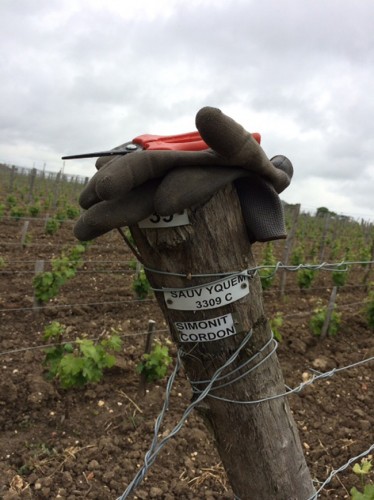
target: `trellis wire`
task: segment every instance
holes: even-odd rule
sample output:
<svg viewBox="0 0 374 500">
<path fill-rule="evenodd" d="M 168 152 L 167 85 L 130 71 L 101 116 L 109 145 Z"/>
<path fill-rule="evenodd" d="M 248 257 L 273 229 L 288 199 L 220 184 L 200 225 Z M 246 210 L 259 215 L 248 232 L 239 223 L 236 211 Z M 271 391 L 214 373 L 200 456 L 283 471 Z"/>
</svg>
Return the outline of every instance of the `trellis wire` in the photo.
<svg viewBox="0 0 374 500">
<path fill-rule="evenodd" d="M 320 270 L 345 272 L 348 270 L 347 267 L 343 269 L 338 269 L 342 266 L 357 265 L 361 265 L 363 266 L 374 263 L 374 261 L 344 261 L 336 263 L 306 264 L 300 264 L 296 266 L 284 265 L 280 262 L 275 265 L 263 265 L 248 269 L 244 271 L 237 271 L 197 274 L 176 273 L 165 271 L 157 270 L 144 266 L 145 270 L 157 274 L 172 275 L 172 276 L 193 278 L 212 277 L 216 277 L 234 275 L 244 273 L 250 274 L 263 269 L 275 269 L 276 272 L 281 269 L 293 272 L 303 269 Z M 111 261 L 89 260 L 87 261 L 83 261 L 84 264 L 97 263 L 108 263 L 117 264 L 132 263 L 132 261 Z M 33 260 L 18 260 L 12 261 L 7 260 L 7 263 L 14 264 L 32 264 L 36 262 Z M 43 259 L 47 262 L 52 262 L 56 259 Z M 67 260 L 67 262 L 75 262 L 71 260 Z"/>
<path fill-rule="evenodd" d="M 107 264 L 107 263 L 114 264 L 120 264 L 122 265 L 127 263 L 128 264 L 132 263 L 132 261 L 130 260 L 84 260 L 82 261 L 83 265 L 94 263 Z M 36 260 L 11 260 L 7 259 L 6 263 L 17 264 L 35 264 Z M 56 259 L 44 259 L 45 262 L 51 262 Z M 73 260 L 67 260 L 67 262 L 76 262 Z"/>
<path fill-rule="evenodd" d="M 42 306 L 38 306 L 37 310 L 41 311 L 45 309 L 51 309 L 66 308 L 75 307 L 92 306 L 114 304 L 137 303 L 143 303 L 156 302 L 156 299 L 131 299 L 133 300 L 113 301 L 94 302 L 86 303 L 64 304 L 54 304 Z M 36 307 L 23 307 L 21 308 L 6 308 L 0 309 L 0 312 L 9 312 L 30 311 L 28 310 L 34 311 Z"/>
<path fill-rule="evenodd" d="M 224 365 L 215 374 L 210 381 L 190 381 L 193 391 L 200 394 L 198 398 L 186 410 L 181 420 L 174 430 L 159 443 L 157 441 L 158 432 L 168 405 L 171 392 L 167 392 L 163 409 L 156 421 L 155 428 L 155 432 L 151 447 L 146 456 L 144 465 L 128 488 L 120 498 L 124 499 L 132 492 L 143 479 L 147 471 L 154 461 L 164 445 L 170 439 L 179 431 L 189 414 L 193 409 L 204 397 L 208 396 L 228 402 L 238 404 L 258 404 L 269 400 L 287 396 L 290 394 L 299 392 L 309 385 L 320 379 L 328 378 L 340 371 L 372 361 L 374 358 L 370 358 L 366 360 L 338 369 L 334 369 L 328 372 L 315 375 L 309 380 L 300 384 L 298 387 L 289 390 L 284 393 L 272 396 L 255 401 L 236 401 L 223 398 L 209 394 L 209 391 L 226 386 L 237 381 L 250 373 L 268 359 L 276 350 L 277 344 L 275 341 L 275 345 L 270 353 L 256 365 L 234 379 L 213 388 L 213 384 L 216 379 L 220 380 L 228 376 L 219 378 L 219 374 L 233 361 L 233 359 Z M 275 273 L 281 268 L 291 271 L 296 271 L 300 269 L 307 268 L 317 270 L 324 269 L 329 271 L 334 270 L 346 271 L 347 267 L 344 269 L 338 269 L 342 266 L 345 266 L 357 264 L 370 263 L 370 261 L 361 261 L 359 262 L 343 262 L 336 264 L 331 264 L 323 263 L 319 265 L 309 265 L 285 266 L 280 262 L 275 266 L 259 266 L 250 270 L 256 272 L 261 269 L 268 268 L 273 268 Z M 269 344 L 273 339 L 272 337 L 254 356 L 245 362 L 245 365 L 254 360 Z M 176 375 L 179 369 L 180 359 L 178 356 L 177 364 L 172 376 L 169 380 L 170 384 L 170 391 Z M 202 383 L 208 383 L 207 387 L 202 391 L 193 386 Z M 230 375 L 244 367 L 244 364 L 233 371 Z M 229 273 L 232 275 L 237 275 L 242 273 Z M 248 334 L 247 342 L 251 336 Z M 316 498 L 315 494 L 310 498 Z M 164 288 L 159 291 L 165 291 Z"/>
<path fill-rule="evenodd" d="M 181 365 L 181 358 L 179 350 L 176 364 L 172 374 L 168 380 L 163 407 L 155 423 L 153 439 L 150 448 L 146 454 L 144 460 L 144 465 L 138 472 L 133 480 L 129 485 L 121 496 L 116 500 L 124 500 L 134 491 L 144 478 L 147 472 L 157 457 L 159 453 L 169 440 L 179 432 L 192 410 L 205 398 L 215 381 L 224 370 L 233 363 L 238 356 L 241 350 L 249 341 L 253 332 L 251 330 L 243 340 L 239 347 L 233 354 L 215 373 L 207 386 L 197 399 L 188 406 L 179 422 L 170 433 L 158 442 L 158 438 L 159 430 L 168 407 L 172 386 L 174 382 Z"/>
<path fill-rule="evenodd" d="M 75 274 L 129 274 L 134 273 L 134 271 L 126 269 L 120 270 L 122 269 L 112 270 L 85 270 L 77 269 Z M 0 271 L 0 275 L 17 275 L 32 274 L 36 274 L 35 270 L 31 271 L 23 270 L 12 270 L 10 271 Z"/>
<path fill-rule="evenodd" d="M 99 273 L 130 273 L 134 271 L 125 269 L 115 269 L 100 271 L 95 269 L 88 271 L 78 269 L 76 273 L 84 274 Z M 12 270 L 10 271 L 0 271 L 0 274 L 35 274 L 35 271 Z M 343 285 L 338 288 L 351 287 L 364 287 L 367 285 Z M 327 271 L 333 271 L 346 272 L 348 269 L 324 269 Z M 153 291 L 170 291 L 171 289 L 167 288 L 157 289 L 159 288 L 152 288 Z M 267 276 L 262 276 L 263 279 L 267 279 L 272 277 L 276 273 L 272 273 Z M 317 288 L 308 288 L 308 290 L 320 290 L 324 287 L 319 287 Z M 311 269 L 311 267 L 304 265 L 302 269 Z M 233 273 L 228 276 L 236 276 L 238 273 Z M 90 261 L 85 261 L 84 265 L 90 264 Z M 288 271 L 294 271 L 294 269 L 285 269 Z M 247 272 L 248 274 L 253 270 L 248 270 Z M 191 276 L 193 279 L 197 275 Z M 217 274 L 217 276 L 221 276 L 221 274 Z M 69 262 L 75 262 L 73 261 L 66 261 Z M 297 268 L 296 271 L 300 271 Z M 300 290 L 299 288 L 294 290 Z M 194 286 L 190 288 L 195 288 Z"/>
<path fill-rule="evenodd" d="M 153 299 L 135 299 L 120 301 L 109 301 L 86 303 L 62 304 L 50 304 L 43 306 L 38 306 L 38 310 L 41 311 L 47 309 L 53 309 L 64 308 L 77 307 L 92 306 L 113 304 L 136 303 L 155 303 L 157 299 L 151 298 Z M 0 312 L 12 312 L 27 311 L 31 310 L 33 311 L 36 309 L 33 307 L 24 307 L 20 308 L 6 308 L 0 309 Z M 302 311 L 300 312 L 283 316 L 284 319 L 292 317 L 302 316 L 307 315 L 313 313 L 313 311 Z M 346 304 L 339 304 L 340 309 L 360 304 L 362 305 L 364 301 L 359 301 Z"/>
<path fill-rule="evenodd" d="M 333 470 L 328 477 L 322 484 L 318 490 L 311 496 L 307 499 L 305 500 L 317 500 L 318 496 L 319 493 L 324 489 L 326 485 L 330 483 L 333 478 L 334 477 L 339 473 L 343 471 L 350 465 L 354 462 L 368 455 L 374 448 L 374 444 L 372 444 L 369 448 L 360 454 L 356 456 L 351 458 L 343 465 L 337 469 Z M 234 500 L 241 500 L 236 494 Z"/>
<path fill-rule="evenodd" d="M 60 346 L 70 342 L 72 344 L 80 342 L 77 340 L 68 340 L 64 342 L 55 343 L 43 344 L 45 345 L 31 346 L 22 348 L 18 348 L 6 351 L 0 352 L 0 356 L 4 356 L 17 353 L 29 351 L 33 350 L 46 349 L 52 347 Z M 124 338 L 140 336 L 146 336 L 150 332 L 146 331 L 144 332 L 139 332 L 129 333 L 118 335 L 120 338 Z M 154 330 L 154 334 L 169 332 L 169 329 L 160 329 L 158 330 Z M 94 342 L 100 340 L 101 336 L 95 338 L 87 339 L 85 340 L 90 340 Z"/>
<path fill-rule="evenodd" d="M 293 313 L 282 316 L 283 319 L 292 318 L 290 317 L 306 316 L 310 314 L 313 314 L 314 311 L 313 310 L 311 311 L 301 311 L 297 313 Z M 347 304 L 339 304 L 336 306 L 340 309 L 349 308 L 347 307 L 358 305 L 363 305 L 365 304 L 361 299 L 361 301 L 349 303 Z"/>
<path fill-rule="evenodd" d="M 116 500 L 125 500 L 137 487 L 142 481 L 163 447 L 167 444 L 167 442 L 179 432 L 189 415 L 196 405 L 200 403 L 205 397 L 211 397 L 235 404 L 259 404 L 271 400 L 287 396 L 291 394 L 300 392 L 307 386 L 319 380 L 330 378 L 337 373 L 346 370 L 365 364 L 374 360 L 374 356 L 370 358 L 339 368 L 313 376 L 307 381 L 301 383 L 300 385 L 281 394 L 271 396 L 255 401 L 237 401 L 219 397 L 209 394 L 213 389 L 214 382 L 221 380 L 239 370 L 248 364 L 248 359 L 239 367 L 224 377 L 220 377 L 221 373 L 233 363 L 241 351 L 249 341 L 252 335 L 252 329 L 242 341 L 238 348 L 233 354 L 214 374 L 210 380 L 191 382 L 191 386 L 201 383 L 208 383 L 204 390 L 197 390 L 192 387 L 193 391 L 199 394 L 197 398 L 188 406 L 178 424 L 165 437 L 158 441 L 158 436 L 163 419 L 168 408 L 170 399 L 172 386 L 181 365 L 181 358 L 186 354 L 182 350 L 178 350 L 176 364 L 172 374 L 168 380 L 163 407 L 155 422 L 154 433 L 151 445 L 144 459 L 144 464 L 121 496 Z M 373 444 L 367 451 L 353 458 L 344 466 L 330 474 L 330 475 L 317 492 L 306 500 L 315 500 L 319 492 L 331 481 L 332 477 L 345 468 L 354 461 L 369 453 L 374 446 Z M 228 383 L 233 383 L 258 367 L 268 359 L 275 351 L 274 347 L 271 352 L 262 359 L 254 366 L 243 375 L 232 380 Z M 273 333 L 271 339 L 256 353 L 251 357 L 249 361 L 255 360 L 259 353 L 263 351 L 273 338 Z M 215 388 L 219 388 L 230 384 L 226 383 Z"/>
<path fill-rule="evenodd" d="M 150 273 L 164 275 L 184 278 L 186 279 L 215 277 L 220 278 L 219 281 L 226 277 L 233 277 L 246 274 L 251 278 L 255 276 L 259 271 L 267 269 L 273 269 L 273 273 L 269 274 L 264 278 L 269 278 L 276 274 L 279 270 L 284 270 L 292 272 L 296 272 L 303 269 L 308 269 L 316 271 L 321 270 L 333 272 L 336 271 L 345 272 L 348 270 L 348 266 L 359 265 L 365 265 L 374 263 L 374 261 L 343 261 L 336 263 L 329 263 L 325 262 L 318 264 L 285 265 L 280 261 L 274 265 L 263 265 L 257 266 L 241 271 L 222 272 L 198 274 L 188 273 L 179 273 L 155 269 L 144 266 L 144 269 Z M 160 292 L 170 292 L 184 290 L 192 290 L 207 285 L 213 285 L 217 282 L 211 282 L 203 285 L 199 284 L 194 286 L 181 288 L 174 287 L 156 288 L 152 288 L 153 291 Z"/>
<path fill-rule="evenodd" d="M 76 247 L 75 246 L 80 243 L 73 242 L 67 243 L 60 242 L 62 243 L 57 243 L 53 245 L 48 244 L 34 243 L 29 243 L 25 246 L 28 248 L 30 247 L 37 248 L 47 248 L 51 250 L 54 248 L 58 248 L 63 247 L 67 249 Z M 0 247 L 18 247 L 21 245 L 18 243 L 1 242 Z M 106 241 L 106 245 L 110 246 L 110 251 L 118 250 L 123 251 L 123 246 L 118 245 L 114 246 L 107 242 Z M 99 248 L 105 252 L 108 248 L 103 247 L 103 246 L 91 244 L 90 249 L 94 248 L 95 249 Z"/>
<path fill-rule="evenodd" d="M 25 243 L 23 246 L 24 249 L 32 249 L 36 248 L 41 249 L 47 249 L 53 253 L 53 250 L 56 249 L 56 251 L 62 247 L 67 250 L 75 247 L 81 243 L 78 243 L 73 240 L 68 241 L 66 237 L 65 242 L 58 242 L 51 245 L 47 243 Z M 105 243 L 106 246 L 94 245 L 95 244 L 90 245 L 90 249 L 99 249 L 103 252 L 115 250 L 118 251 L 124 248 L 117 246 L 112 247 L 109 243 Z M 16 248 L 16 249 L 21 247 L 21 244 L 18 242 L 5 242 L 1 241 L 0 244 L 0 248 L 6 249 L 6 247 L 10 247 L 11 249 Z"/>
<path fill-rule="evenodd" d="M 45 222 L 47 218 L 48 219 L 53 219 L 59 222 L 65 223 L 69 223 L 73 224 L 76 223 L 76 220 L 69 219 L 65 218 L 60 219 L 53 216 L 53 214 L 48 215 L 50 216 L 41 217 L 19 216 L 3 216 L 2 219 L 3 220 L 19 221 L 26 220 L 34 222 L 40 221 Z"/>
<path fill-rule="evenodd" d="M 193 387 L 194 392 L 199 393 L 199 398 L 191 405 L 186 410 L 181 420 L 171 433 L 157 444 L 157 436 L 164 414 L 161 413 L 155 424 L 155 433 L 150 450 L 146 456 L 143 474 L 141 469 L 134 480 L 120 498 L 121 500 L 127 497 L 136 487 L 141 482 L 150 466 L 152 465 L 162 447 L 178 432 L 183 425 L 187 417 L 197 403 L 207 396 L 223 399 L 208 393 L 212 390 L 223 387 L 232 383 L 245 376 L 251 371 L 256 368 L 275 352 L 276 346 L 260 363 L 233 380 L 215 387 L 212 386 L 215 381 L 224 379 L 227 376 L 219 377 L 221 372 L 235 360 L 230 358 L 215 374 L 210 381 L 191 381 L 191 386 L 203 383 L 209 383 L 203 392 Z M 334 271 L 346 272 L 351 265 L 365 265 L 372 264 L 374 261 L 343 261 L 339 263 L 331 264 L 325 262 L 321 264 L 302 264 L 295 266 L 284 265 L 280 262 L 273 266 L 257 266 L 246 271 L 249 275 L 253 276 L 263 269 L 273 269 L 274 272 L 265 277 L 271 277 L 280 269 L 293 272 L 303 269 Z M 284 393 L 266 398 L 256 401 L 236 401 L 224 399 L 226 401 L 238 404 L 257 404 L 272 399 L 287 396 L 290 394 L 300 392 L 304 387 L 313 383 L 318 380 L 325 379 L 333 376 L 338 372 L 373 361 L 374 357 L 355 363 L 351 365 L 315 375 L 309 380 L 300 384 L 299 386 Z M 187 275 L 186 274 L 172 273 L 145 268 L 152 273 L 172 275 L 187 278 L 219 277 L 232 276 L 242 274 L 242 272 Z M 316 493 L 307 500 L 313 500 L 317 498 L 318 494 L 331 480 L 334 476 L 346 468 L 354 461 L 368 454 L 374 448 L 373 444 L 367 451 L 351 459 L 343 466 L 332 472 Z M 178 354 L 177 364 L 170 380 L 170 390 L 180 366 L 180 359 Z M 176 288 L 166 288 L 162 289 L 156 289 L 153 291 L 176 291 L 182 289 Z M 164 407 L 165 412 L 169 404 L 170 392 L 166 395 Z M 243 365 L 232 372 L 231 375 L 236 371 L 242 369 Z M 133 302 L 134 301 L 120 301 L 116 303 Z M 91 304 L 81 304 L 84 305 L 97 305 L 98 303 Z M 140 480 L 135 484 L 138 475 Z M 199 288 L 202 284 L 191 288 Z M 58 305 L 48 307 L 59 307 Z M 134 484 L 130 491 L 131 484 Z M 24 309 L 33 309 L 31 308 L 21 308 Z M 9 311 L 8 308 L 3 311 Z M 120 273 L 124 271 L 116 271 Z M 249 361 L 253 361 L 251 357 Z M 128 494 L 125 493 L 129 490 Z"/>
<path fill-rule="evenodd" d="M 55 212 L 45 216 L 26 216 L 28 215 L 19 216 L 3 215 L 2 220 L 5 221 L 15 222 L 22 221 L 40 222 L 44 222 L 48 219 L 54 219 L 62 223 L 66 223 L 75 224 L 77 220 L 65 218 L 56 218 L 53 214 L 59 211 Z M 302 233 L 301 238 L 307 242 L 311 241 L 315 242 L 315 238 L 309 236 Z M 339 237 L 339 241 L 351 240 L 351 236 L 347 235 L 342 235 Z M 318 235 L 322 238 L 323 240 L 322 235 Z M 362 234 L 359 236 L 364 237 Z"/>
<path fill-rule="evenodd" d="M 292 389 L 288 388 L 288 390 L 283 393 L 270 396 L 263 398 L 259 400 L 247 401 L 232 400 L 214 395 L 208 394 L 209 397 L 226 402 L 236 404 L 247 405 L 251 405 L 263 403 L 267 401 L 273 400 L 293 394 L 301 392 L 306 387 L 314 383 L 319 380 L 324 379 L 330 378 L 339 372 L 347 370 L 353 368 L 357 366 L 363 365 L 374 361 L 374 356 L 351 364 L 344 367 L 339 368 L 335 368 L 327 372 L 318 372 L 314 370 L 319 375 L 314 375 L 309 379 L 301 383 L 296 387 Z M 200 393 L 201 391 L 193 387 L 192 386 L 193 392 Z M 269 354 L 272 354 L 276 351 L 274 350 Z M 191 382 L 192 385 L 195 382 Z"/>
<path fill-rule="evenodd" d="M 334 477 L 339 473 L 345 470 L 350 465 L 354 462 L 366 456 L 373 450 L 374 450 L 374 444 L 372 444 L 369 448 L 360 454 L 356 456 L 351 458 L 343 465 L 337 469 L 333 470 L 317 491 L 310 497 L 306 500 L 317 500 L 318 496 L 319 493 L 324 489 L 326 485 L 330 483 L 333 478 Z"/>
<path fill-rule="evenodd" d="M 287 292 L 298 292 L 302 291 L 303 293 L 305 292 L 320 291 L 324 290 L 325 292 L 328 287 L 324 286 L 317 286 L 319 287 L 299 288 L 301 287 L 295 288 L 288 288 L 287 286 Z M 342 289 L 355 288 L 367 288 L 368 285 L 366 284 L 352 285 L 354 284 L 346 284 L 344 285 L 339 285 L 336 287 L 340 290 Z M 265 294 L 279 294 L 279 290 L 267 289 L 262 291 Z"/>
<path fill-rule="evenodd" d="M 233 374 L 255 359 L 259 353 L 265 349 L 273 339 L 272 337 L 265 345 L 265 346 L 242 365 L 234 370 L 229 374 L 223 377 L 219 377 L 223 370 L 229 366 L 236 358 L 240 351 L 250 339 L 252 335 L 252 330 L 244 340 L 238 350 L 214 375 L 210 381 L 190 381 L 191 385 L 203 383 L 208 383 L 207 387 L 202 391 L 197 391 L 201 393 L 197 400 L 187 408 L 181 420 L 169 435 L 164 438 L 161 442 L 157 444 L 157 436 L 165 413 L 168 408 L 172 385 L 179 370 L 181 361 L 179 352 L 176 366 L 168 382 L 164 406 L 156 422 L 154 436 L 151 447 L 145 460 L 144 470 L 140 470 L 136 477 L 124 493 L 119 499 L 125 499 L 137 486 L 142 480 L 150 467 L 154 462 L 158 454 L 169 439 L 178 433 L 190 413 L 193 409 L 204 397 L 208 396 L 218 398 L 209 394 L 210 390 L 223 387 L 238 380 L 238 377 L 228 383 L 213 387 L 213 383 Z M 258 404 L 271 399 L 287 396 L 293 393 L 301 392 L 306 386 L 311 384 L 318 380 L 329 378 L 339 372 L 344 371 L 365 364 L 374 360 L 374 356 L 370 358 L 324 373 L 316 372 L 320 374 L 312 377 L 310 380 L 302 383 L 294 389 L 286 392 L 282 394 L 256 401 L 246 401 L 246 402 L 224 399 L 224 401 L 233 403 Z M 370 453 L 374 447 L 374 443 L 369 449 L 357 456 L 352 458 L 345 464 L 338 469 L 333 471 L 315 494 L 308 498 L 308 500 L 315 500 L 319 494 L 335 475 L 344 470 L 352 463 Z M 51 347 L 64 344 L 60 343 L 12 350 L 0 353 L 0 355 L 12 354 L 24 351 Z M 273 350 L 256 365 L 240 376 L 241 378 L 261 365 L 275 351 Z M 147 335 L 148 332 L 136 332 L 138 333 L 120 335 L 121 338 L 131 337 L 137 335 Z M 156 330 L 155 333 L 159 333 L 169 331 L 166 329 Z M 73 343 L 76 341 L 69 341 Z"/>
<path fill-rule="evenodd" d="M 276 352 L 279 342 L 275 341 L 273 331 L 270 339 L 265 343 L 263 347 L 258 350 L 255 354 L 248 359 L 241 365 L 229 373 L 215 380 L 222 380 L 226 379 L 231 376 L 245 367 L 253 361 L 262 354 L 265 349 L 271 344 L 273 344 L 272 350 L 256 365 L 250 368 L 246 371 L 235 378 L 230 380 L 227 382 L 211 388 L 212 391 L 218 389 L 225 387 L 232 384 L 237 381 L 243 378 L 257 368 Z M 198 394 L 204 391 L 195 388 L 194 386 L 201 384 L 207 384 L 211 381 L 208 380 L 194 381 L 189 380 L 193 392 Z M 250 333 L 247 335 L 251 335 L 251 331 Z"/>
</svg>

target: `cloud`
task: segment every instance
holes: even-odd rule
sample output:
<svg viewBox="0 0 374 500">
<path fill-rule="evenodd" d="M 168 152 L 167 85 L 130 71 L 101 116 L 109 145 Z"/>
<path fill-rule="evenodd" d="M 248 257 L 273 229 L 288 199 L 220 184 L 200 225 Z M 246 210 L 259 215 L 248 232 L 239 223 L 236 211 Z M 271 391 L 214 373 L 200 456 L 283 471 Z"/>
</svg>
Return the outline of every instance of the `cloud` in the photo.
<svg viewBox="0 0 374 500">
<path fill-rule="evenodd" d="M 194 129 L 194 114 L 204 105 L 217 106 L 252 131 L 257 130 L 263 134 L 263 147 L 269 156 L 281 153 L 290 157 L 295 166 L 294 191 L 287 195 L 293 199 L 299 193 L 304 203 L 315 204 L 317 191 L 319 205 L 334 204 L 334 211 L 352 210 L 374 212 L 374 201 L 370 195 L 373 163 L 374 103 L 371 98 L 374 67 L 374 31 L 371 26 L 374 15 L 374 4 L 369 0 L 354 3 L 340 0 L 300 2 L 296 0 L 264 0 L 260 3 L 246 0 L 218 1 L 190 0 L 186 5 L 176 0 L 125 2 L 117 0 L 84 0 L 80 2 L 49 0 L 2 2 L 0 9 L 2 20 L 0 59 L 2 66 L 0 120 L 0 161 L 23 162 L 26 166 L 47 161 L 47 168 L 61 168 L 61 154 L 109 148 L 142 133 L 180 133 Z M 68 169 L 91 171 L 87 161 L 67 164 Z"/>
</svg>

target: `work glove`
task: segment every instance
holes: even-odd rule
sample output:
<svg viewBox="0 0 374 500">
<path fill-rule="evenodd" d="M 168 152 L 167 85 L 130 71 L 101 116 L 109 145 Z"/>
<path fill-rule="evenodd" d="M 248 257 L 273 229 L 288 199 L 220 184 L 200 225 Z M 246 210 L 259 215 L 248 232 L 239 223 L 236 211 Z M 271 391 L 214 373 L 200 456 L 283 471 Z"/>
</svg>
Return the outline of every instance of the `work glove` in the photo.
<svg viewBox="0 0 374 500">
<path fill-rule="evenodd" d="M 122 156 L 99 158 L 96 164 L 98 171 L 89 182 L 81 194 L 79 203 L 86 210 L 76 224 L 74 231 L 77 238 L 83 241 L 92 239 L 118 227 L 134 225 L 154 213 L 165 216 L 174 214 L 190 207 L 206 203 L 218 190 L 230 183 L 234 183 L 239 197 L 244 221 L 250 242 L 275 240 L 286 237 L 282 204 L 278 196 L 290 183 L 294 168 L 285 156 L 276 156 L 270 161 L 255 138 L 240 125 L 216 108 L 204 107 L 196 114 L 196 126 L 202 140 L 203 149 L 191 151 L 183 150 L 184 144 L 173 146 L 174 150 L 142 150 L 140 146 L 136 151 Z M 113 150 L 122 150 L 126 144 Z"/>
</svg>

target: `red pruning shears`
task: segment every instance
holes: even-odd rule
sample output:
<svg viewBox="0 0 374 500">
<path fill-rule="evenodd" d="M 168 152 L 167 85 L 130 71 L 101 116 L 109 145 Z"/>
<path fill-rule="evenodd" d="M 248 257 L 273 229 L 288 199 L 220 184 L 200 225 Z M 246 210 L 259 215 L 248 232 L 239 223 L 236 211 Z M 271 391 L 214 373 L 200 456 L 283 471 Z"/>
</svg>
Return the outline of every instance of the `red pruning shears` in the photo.
<svg viewBox="0 0 374 500">
<path fill-rule="evenodd" d="M 192 151 L 199 151 L 209 149 L 209 147 L 203 140 L 198 132 L 191 132 L 189 133 L 167 136 L 144 134 L 137 137 L 122 146 L 111 150 L 91 153 L 66 156 L 61 157 L 63 160 L 70 159 L 89 158 L 120 155 L 125 155 L 133 152 L 145 150 L 151 151 L 156 150 Z M 259 133 L 253 133 L 252 135 L 257 142 L 260 143 L 261 137 Z"/>
</svg>

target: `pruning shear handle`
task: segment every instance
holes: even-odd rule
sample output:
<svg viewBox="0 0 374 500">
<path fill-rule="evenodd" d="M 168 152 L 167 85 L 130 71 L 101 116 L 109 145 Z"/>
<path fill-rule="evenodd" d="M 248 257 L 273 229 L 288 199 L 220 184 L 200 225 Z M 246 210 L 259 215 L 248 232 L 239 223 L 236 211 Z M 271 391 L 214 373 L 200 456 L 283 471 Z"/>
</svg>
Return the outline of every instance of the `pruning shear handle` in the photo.
<svg viewBox="0 0 374 500">
<path fill-rule="evenodd" d="M 108 156 L 125 155 L 134 152 L 145 150 L 163 150 L 186 151 L 201 151 L 209 148 L 202 138 L 199 132 L 191 132 L 182 134 L 169 136 L 165 136 L 145 134 L 139 136 L 119 147 L 111 150 L 84 154 L 65 156 L 62 157 L 63 160 L 72 159 L 101 157 Z M 259 144 L 262 137 L 257 133 L 253 133 L 252 135 Z"/>
</svg>

